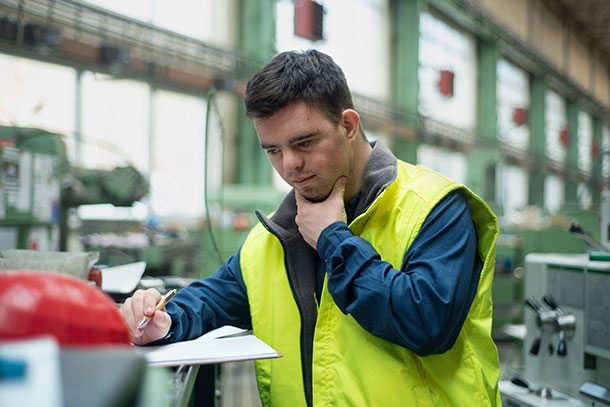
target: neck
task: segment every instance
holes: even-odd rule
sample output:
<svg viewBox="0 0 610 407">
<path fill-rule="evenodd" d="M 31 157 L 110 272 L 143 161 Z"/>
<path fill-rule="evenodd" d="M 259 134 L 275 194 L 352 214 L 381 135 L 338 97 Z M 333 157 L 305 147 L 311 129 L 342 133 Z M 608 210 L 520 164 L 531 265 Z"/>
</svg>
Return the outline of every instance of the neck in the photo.
<svg viewBox="0 0 610 407">
<path fill-rule="evenodd" d="M 358 135 L 359 139 L 355 142 L 352 158 L 352 166 L 346 187 L 344 197 L 344 201 L 347 202 L 351 200 L 357 193 L 361 189 L 362 185 L 364 172 L 372 151 L 371 145 L 360 135 Z"/>
</svg>

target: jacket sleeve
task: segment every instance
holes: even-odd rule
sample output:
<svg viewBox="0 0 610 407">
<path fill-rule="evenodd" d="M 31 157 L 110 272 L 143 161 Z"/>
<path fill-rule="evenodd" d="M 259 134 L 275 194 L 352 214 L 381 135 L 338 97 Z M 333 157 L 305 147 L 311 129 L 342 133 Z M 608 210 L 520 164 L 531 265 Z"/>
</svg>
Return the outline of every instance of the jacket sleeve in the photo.
<svg viewBox="0 0 610 407">
<path fill-rule="evenodd" d="M 171 302 L 167 304 L 166 309 L 172 319 L 172 325 L 169 333 L 162 341 L 154 344 L 194 339 L 209 331 L 224 325 L 231 325 L 241 328 L 250 329 L 251 325 L 248 298 L 240 267 L 240 250 L 225 262 L 211 277 L 197 281 L 179 291 Z"/>
<path fill-rule="evenodd" d="M 368 241 L 353 235 L 345 223 L 337 222 L 327 227 L 320 236 L 317 249 L 324 262 L 328 276 L 328 288 L 335 302 L 344 313 L 352 315 L 364 329 L 379 337 L 405 347 L 420 355 L 441 354 L 452 347 L 461 329 L 477 290 L 482 264 L 477 253 L 477 236 L 467 203 L 460 193 L 456 191 L 447 195 L 430 213 L 406 253 L 400 270 L 393 268 L 391 264 L 382 260 L 375 249 Z"/>
</svg>

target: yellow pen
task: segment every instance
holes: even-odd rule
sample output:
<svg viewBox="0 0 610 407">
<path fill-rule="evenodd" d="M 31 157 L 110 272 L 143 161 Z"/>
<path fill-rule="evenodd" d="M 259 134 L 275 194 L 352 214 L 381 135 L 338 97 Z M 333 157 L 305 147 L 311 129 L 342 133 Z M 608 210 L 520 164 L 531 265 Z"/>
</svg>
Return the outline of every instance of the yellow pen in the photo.
<svg viewBox="0 0 610 407">
<path fill-rule="evenodd" d="M 174 296 L 177 292 L 177 290 L 176 289 L 172 289 L 163 296 L 159 301 L 155 307 L 155 310 L 159 310 L 163 309 L 166 305 Z M 145 315 L 140 321 L 138 324 L 137 328 L 139 329 L 145 327 L 152 317 L 151 316 L 147 316 Z"/>
</svg>

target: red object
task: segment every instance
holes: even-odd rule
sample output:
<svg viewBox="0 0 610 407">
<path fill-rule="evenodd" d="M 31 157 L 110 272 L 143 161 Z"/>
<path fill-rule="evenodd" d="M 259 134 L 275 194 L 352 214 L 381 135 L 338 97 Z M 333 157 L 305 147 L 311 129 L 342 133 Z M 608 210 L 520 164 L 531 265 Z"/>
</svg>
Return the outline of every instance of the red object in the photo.
<svg viewBox="0 0 610 407">
<path fill-rule="evenodd" d="M 598 141 L 593 141 L 592 145 L 591 146 L 591 155 L 593 159 L 597 159 L 597 158 L 599 155 L 599 146 L 597 142 Z"/>
<path fill-rule="evenodd" d="M 12 139 L 0 138 L 0 150 L 1 148 L 10 147 L 14 147 L 15 142 L 14 139 Z"/>
<path fill-rule="evenodd" d="M 324 10 L 322 5 L 312 0 L 295 0 L 294 17 L 294 35 L 313 41 L 317 41 L 323 39 L 323 20 Z"/>
<path fill-rule="evenodd" d="M 454 73 L 449 70 L 440 70 L 440 76 L 438 84 L 439 92 L 440 90 L 441 95 L 449 97 L 453 96 L 454 92 Z"/>
<path fill-rule="evenodd" d="M 513 123 L 518 126 L 520 126 L 526 123 L 527 123 L 527 109 L 523 108 L 514 108 L 513 113 Z"/>
<path fill-rule="evenodd" d="M 95 282 L 96 286 L 101 289 L 102 285 L 102 274 L 100 269 L 98 268 L 93 267 L 89 270 L 88 277 L 88 281 L 90 281 Z"/>
<path fill-rule="evenodd" d="M 18 270 L 0 273 L 0 341 L 8 339 L 19 339 L 47 335 L 53 335 L 61 346 L 84 346 L 108 344 L 130 345 L 128 328 L 113 300 L 101 290 L 71 276 L 60 273 Z"/>
<path fill-rule="evenodd" d="M 569 145 L 571 137 L 570 131 L 568 127 L 564 125 L 560 131 L 560 141 L 562 145 L 566 147 Z"/>
</svg>

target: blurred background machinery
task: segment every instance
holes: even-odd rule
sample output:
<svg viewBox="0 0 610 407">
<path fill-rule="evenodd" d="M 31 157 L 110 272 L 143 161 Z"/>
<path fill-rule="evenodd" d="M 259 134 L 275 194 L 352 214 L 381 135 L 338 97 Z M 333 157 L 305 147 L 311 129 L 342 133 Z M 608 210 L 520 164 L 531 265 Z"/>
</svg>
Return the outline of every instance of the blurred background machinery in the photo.
<svg viewBox="0 0 610 407">
<path fill-rule="evenodd" d="M 516 339 L 515 349 L 518 355 L 516 359 L 506 361 L 500 387 L 503 400 L 509 406 L 610 406 L 610 296 L 610 250 L 607 244 L 607 233 L 610 223 L 610 193 L 606 192 L 602 196 L 601 219 L 594 237 L 586 234 L 580 225 L 574 224 L 570 227 L 571 235 L 586 244 L 586 254 L 579 250 L 572 254 L 556 252 L 532 252 L 526 255 L 524 261 L 523 293 L 525 309 L 524 325 L 512 325 L 513 329 L 504 331 Z M 566 249 L 578 247 L 573 241 Z"/>
<path fill-rule="evenodd" d="M 501 382 L 501 390 L 505 404 L 513 406 L 601 406 L 610 405 L 610 289 L 610 254 L 604 253 L 588 255 L 529 254 L 526 258 L 525 294 L 528 307 L 525 318 L 525 333 L 523 347 L 524 370 L 515 376 L 509 381 Z"/>
<path fill-rule="evenodd" d="M 4 194 L 0 196 L 0 210 L 4 211 L 0 219 L 0 249 L 24 249 L 50 251 L 71 249 L 100 252 L 100 264 L 113 266 L 141 261 L 147 262 L 147 276 L 169 275 L 194 279 L 211 275 L 222 262 L 237 250 L 254 221 L 254 209 L 271 213 L 283 194 L 271 187 L 266 189 L 253 185 L 224 186 L 209 193 L 212 216 L 187 226 L 151 219 L 144 220 L 80 218 L 76 209 L 85 205 L 108 204 L 117 207 L 130 207 L 136 202 L 146 198 L 150 186 L 145 176 L 129 165 L 106 170 L 71 166 L 66 159 L 66 150 L 62 135 L 38 129 L 0 126 L 0 165 L 2 169 L 0 180 L 4 186 Z"/>
</svg>

